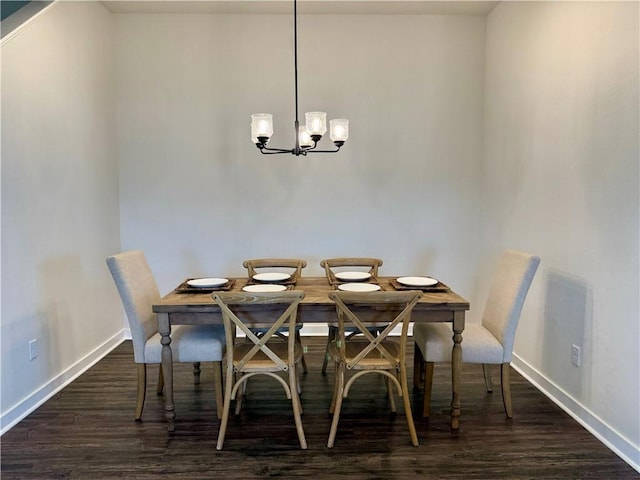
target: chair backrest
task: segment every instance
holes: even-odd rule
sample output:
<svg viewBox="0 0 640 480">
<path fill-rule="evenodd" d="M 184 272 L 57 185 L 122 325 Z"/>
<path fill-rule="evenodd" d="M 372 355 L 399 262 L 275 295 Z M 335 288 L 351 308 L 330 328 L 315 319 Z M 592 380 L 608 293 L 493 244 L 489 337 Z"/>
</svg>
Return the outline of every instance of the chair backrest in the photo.
<svg viewBox="0 0 640 480">
<path fill-rule="evenodd" d="M 406 341 L 413 308 L 423 295 L 421 291 L 399 291 L 357 292 L 335 291 L 329 293 L 329 297 L 336 305 L 338 320 L 338 328 L 337 345 L 343 352 L 343 358 L 346 344 L 345 326 L 354 327 L 370 341 L 369 345 L 362 349 L 359 354 L 347 363 L 347 369 L 353 368 L 369 354 L 377 352 L 395 366 L 397 362 L 394 356 L 383 347 L 382 343 L 396 326 L 400 323 L 402 324 L 399 359 L 404 359 L 406 355 Z M 388 322 L 384 329 L 376 336 L 366 327 L 372 319 L 377 323 L 381 321 Z M 367 322 L 368 314 L 374 314 Z"/>
<path fill-rule="evenodd" d="M 241 292 L 214 292 L 212 297 L 221 309 L 225 329 L 226 347 L 229 362 L 233 362 L 234 342 L 236 327 L 246 335 L 247 339 L 252 342 L 253 346 L 241 359 L 237 359 L 236 371 L 242 371 L 246 364 L 252 360 L 258 352 L 262 352 L 274 362 L 274 370 L 287 371 L 294 360 L 296 318 L 299 304 L 305 295 L 303 291 L 294 290 L 292 291 L 257 293 Z M 285 325 L 289 327 L 288 344 L 288 360 L 284 361 L 270 349 L 267 343 L 271 337 L 277 334 L 279 329 Z M 268 326 L 268 330 L 258 337 L 252 329 L 258 326 Z"/>
<path fill-rule="evenodd" d="M 335 258 L 325 259 L 320 262 L 320 266 L 324 268 L 326 276 L 331 285 L 337 283 L 334 269 L 345 267 L 367 267 L 368 269 L 367 273 L 369 273 L 375 278 L 378 274 L 378 269 L 383 263 L 382 259 L 359 257 L 343 257 L 339 258 Z"/>
<path fill-rule="evenodd" d="M 300 277 L 302 269 L 307 266 L 307 262 L 305 260 L 295 259 L 286 259 L 278 258 L 268 259 L 252 259 L 243 261 L 243 266 L 247 269 L 249 278 L 258 273 L 255 269 L 271 268 L 282 269 L 282 268 L 295 270 L 292 274 L 294 280 Z"/>
<path fill-rule="evenodd" d="M 144 347 L 147 340 L 157 332 L 157 316 L 152 310 L 152 305 L 161 298 L 152 272 L 142 251 L 136 250 L 109 256 L 106 261 L 116 285 L 127 316 L 131 332 L 134 351 L 134 359 L 136 363 L 144 363 Z"/>
<path fill-rule="evenodd" d="M 522 308 L 528 291 L 540 262 L 540 258 L 529 254 L 512 250 L 506 250 L 501 257 L 490 290 L 483 316 L 482 323 L 498 340 L 502 344 L 504 352 L 503 362 L 510 362 L 512 355 L 516 330 Z"/>
</svg>

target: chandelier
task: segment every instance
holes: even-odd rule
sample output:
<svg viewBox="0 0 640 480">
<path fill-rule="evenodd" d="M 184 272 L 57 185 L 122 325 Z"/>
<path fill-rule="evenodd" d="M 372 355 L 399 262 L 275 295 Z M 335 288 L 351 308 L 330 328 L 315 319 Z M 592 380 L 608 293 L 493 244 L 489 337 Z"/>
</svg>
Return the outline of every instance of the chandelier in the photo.
<svg viewBox="0 0 640 480">
<path fill-rule="evenodd" d="M 328 150 L 316 149 L 320 140 L 327 130 L 325 112 L 305 112 L 305 119 L 306 125 L 300 126 L 299 121 L 298 96 L 298 69 L 297 46 L 297 0 L 294 0 L 294 73 L 295 95 L 295 119 L 294 123 L 295 139 L 295 145 L 292 149 L 271 148 L 266 146 L 273 134 L 273 119 L 270 113 L 259 113 L 251 115 L 251 137 L 253 142 L 262 154 L 279 154 L 288 153 L 298 156 L 310 153 L 333 153 L 338 152 L 348 138 L 349 123 L 347 119 L 330 119 L 330 137 L 335 146 L 335 150 Z"/>
</svg>

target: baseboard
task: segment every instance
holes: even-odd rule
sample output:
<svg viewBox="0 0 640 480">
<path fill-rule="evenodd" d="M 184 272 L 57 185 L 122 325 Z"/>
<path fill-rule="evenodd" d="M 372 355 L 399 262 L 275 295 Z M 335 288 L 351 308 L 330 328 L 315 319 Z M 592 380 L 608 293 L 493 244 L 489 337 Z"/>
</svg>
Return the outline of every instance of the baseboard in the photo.
<svg viewBox="0 0 640 480">
<path fill-rule="evenodd" d="M 319 323 L 308 323 L 303 325 L 302 329 L 300 331 L 300 336 L 327 336 L 328 328 L 327 324 Z"/>
<path fill-rule="evenodd" d="M 77 362 L 65 370 L 6 412 L 0 417 L 0 424 L 1 426 L 0 435 L 3 435 L 27 416 L 90 368 L 126 339 L 126 333 L 130 333 L 123 329 Z"/>
<path fill-rule="evenodd" d="M 301 330 L 301 336 L 327 336 L 328 327 L 326 323 L 308 323 L 303 325 L 303 327 Z M 389 335 L 396 336 L 401 335 L 401 325 L 397 325 L 392 331 Z M 409 336 L 412 336 L 413 329 L 413 325 L 410 325 L 408 333 Z"/>
<path fill-rule="evenodd" d="M 640 473 L 640 446 L 634 444 L 618 432 L 556 384 L 551 381 L 540 372 L 521 358 L 514 354 L 511 365 L 519 373 L 597 438 L 633 468 Z"/>
</svg>

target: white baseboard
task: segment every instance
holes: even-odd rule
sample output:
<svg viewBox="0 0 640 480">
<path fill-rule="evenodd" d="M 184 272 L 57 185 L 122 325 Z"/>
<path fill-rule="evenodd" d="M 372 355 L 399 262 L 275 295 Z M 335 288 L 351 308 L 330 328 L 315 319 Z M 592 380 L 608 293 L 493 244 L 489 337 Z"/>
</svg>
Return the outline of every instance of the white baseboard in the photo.
<svg viewBox="0 0 640 480">
<path fill-rule="evenodd" d="M 627 463 L 640 473 L 640 446 L 635 445 L 574 398 L 521 358 L 513 354 L 512 367 L 591 433 Z"/>
<path fill-rule="evenodd" d="M 126 339 L 126 334 L 130 332 L 123 329 L 77 362 L 62 372 L 7 411 L 0 418 L 0 436 L 5 433 L 57 393 L 90 368 Z"/>
<path fill-rule="evenodd" d="M 327 336 L 328 327 L 326 323 L 308 323 L 303 325 L 303 327 L 301 330 L 301 336 Z M 392 331 L 390 335 L 395 336 L 401 336 L 401 325 L 397 325 Z M 410 325 L 409 328 L 408 335 L 412 336 L 413 329 L 413 325 Z"/>
<path fill-rule="evenodd" d="M 327 336 L 328 328 L 327 324 L 319 323 L 308 323 L 303 325 L 302 329 L 300 331 L 300 336 Z"/>
</svg>

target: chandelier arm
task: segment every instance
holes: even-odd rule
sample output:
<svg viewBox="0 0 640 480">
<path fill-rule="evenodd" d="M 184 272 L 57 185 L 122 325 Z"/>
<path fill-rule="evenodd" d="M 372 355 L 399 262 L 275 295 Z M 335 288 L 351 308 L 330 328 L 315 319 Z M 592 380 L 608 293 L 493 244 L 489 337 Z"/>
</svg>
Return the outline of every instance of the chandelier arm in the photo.
<svg viewBox="0 0 640 480">
<path fill-rule="evenodd" d="M 336 149 L 334 150 L 308 150 L 308 153 L 335 153 L 339 151 L 341 147 L 342 146 L 336 146 Z"/>
<path fill-rule="evenodd" d="M 262 147 L 258 146 L 258 148 L 262 154 L 268 155 L 269 154 L 275 154 L 294 153 L 294 149 L 284 149 L 276 148 Z"/>
</svg>

